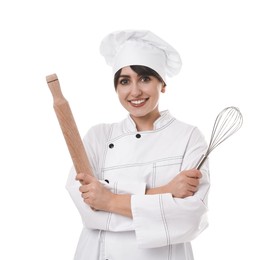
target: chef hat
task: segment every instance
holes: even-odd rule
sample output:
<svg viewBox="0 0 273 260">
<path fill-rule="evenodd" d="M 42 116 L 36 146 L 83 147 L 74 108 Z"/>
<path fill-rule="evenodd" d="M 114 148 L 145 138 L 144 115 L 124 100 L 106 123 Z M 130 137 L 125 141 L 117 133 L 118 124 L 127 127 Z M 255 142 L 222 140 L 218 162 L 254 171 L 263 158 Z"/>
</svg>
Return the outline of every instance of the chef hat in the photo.
<svg viewBox="0 0 273 260">
<path fill-rule="evenodd" d="M 149 67 L 157 72 L 166 83 L 166 75 L 170 77 L 179 73 L 182 65 L 180 55 L 172 46 L 151 32 L 146 30 L 126 30 L 124 31 L 117 31 L 109 34 L 103 39 L 100 48 L 100 52 L 105 58 L 107 64 L 113 67 L 113 72 L 114 74 L 120 69 L 126 66 L 135 65 L 141 65 Z"/>
</svg>

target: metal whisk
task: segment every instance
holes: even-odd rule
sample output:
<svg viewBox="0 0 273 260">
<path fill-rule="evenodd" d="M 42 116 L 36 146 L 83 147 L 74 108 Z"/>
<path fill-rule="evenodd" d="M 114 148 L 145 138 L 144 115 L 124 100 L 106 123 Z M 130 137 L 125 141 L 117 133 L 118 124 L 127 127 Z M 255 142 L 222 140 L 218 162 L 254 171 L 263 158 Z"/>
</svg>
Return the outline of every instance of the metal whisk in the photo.
<svg viewBox="0 0 273 260">
<path fill-rule="evenodd" d="M 212 130 L 210 142 L 208 148 L 206 152 L 200 159 L 196 166 L 196 169 L 200 169 L 210 153 L 219 145 L 228 138 L 240 129 L 242 125 L 243 121 L 243 117 L 241 113 L 238 108 L 232 106 L 224 109 L 219 113 L 214 123 L 213 130 Z"/>
</svg>

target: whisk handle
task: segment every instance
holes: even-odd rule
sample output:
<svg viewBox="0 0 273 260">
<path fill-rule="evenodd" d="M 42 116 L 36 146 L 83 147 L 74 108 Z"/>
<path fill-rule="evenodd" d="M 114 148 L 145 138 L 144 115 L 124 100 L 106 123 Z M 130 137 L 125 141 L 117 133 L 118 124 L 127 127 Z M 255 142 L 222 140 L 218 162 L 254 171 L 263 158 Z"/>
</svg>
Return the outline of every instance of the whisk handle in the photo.
<svg viewBox="0 0 273 260">
<path fill-rule="evenodd" d="M 203 164 L 206 160 L 208 156 L 203 154 L 196 165 L 196 167 L 195 168 L 199 170 L 201 169 L 199 168 L 201 168 Z"/>
</svg>

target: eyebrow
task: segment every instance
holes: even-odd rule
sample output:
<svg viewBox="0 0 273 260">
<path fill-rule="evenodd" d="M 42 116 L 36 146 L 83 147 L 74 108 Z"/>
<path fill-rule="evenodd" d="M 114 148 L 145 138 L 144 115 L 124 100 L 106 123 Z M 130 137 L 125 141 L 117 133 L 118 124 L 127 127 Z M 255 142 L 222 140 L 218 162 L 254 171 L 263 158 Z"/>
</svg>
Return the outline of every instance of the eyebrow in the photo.
<svg viewBox="0 0 273 260">
<path fill-rule="evenodd" d="M 145 74 L 137 74 L 138 77 L 144 77 L 145 76 L 150 77 L 153 75 Z M 122 76 L 122 73 L 119 77 L 119 78 L 121 77 L 128 78 L 132 78 L 130 77 L 132 76 L 123 74 Z"/>
<path fill-rule="evenodd" d="M 119 78 L 121 77 L 130 78 L 132 76 L 128 75 L 120 75 Z"/>
</svg>

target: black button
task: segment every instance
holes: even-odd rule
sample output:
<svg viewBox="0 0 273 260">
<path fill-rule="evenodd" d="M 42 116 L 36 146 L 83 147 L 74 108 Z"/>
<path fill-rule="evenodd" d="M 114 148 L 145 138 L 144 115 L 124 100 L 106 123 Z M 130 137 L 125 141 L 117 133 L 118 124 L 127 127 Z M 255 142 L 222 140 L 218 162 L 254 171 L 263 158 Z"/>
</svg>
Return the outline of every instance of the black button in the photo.
<svg viewBox="0 0 273 260">
<path fill-rule="evenodd" d="M 104 181 L 108 183 L 109 185 L 109 180 L 105 179 Z"/>
<path fill-rule="evenodd" d="M 109 143 L 109 147 L 111 150 L 114 146 L 114 144 L 112 142 L 110 145 Z"/>
<path fill-rule="evenodd" d="M 136 138 L 141 138 L 141 135 L 140 134 L 136 134 Z"/>
</svg>

